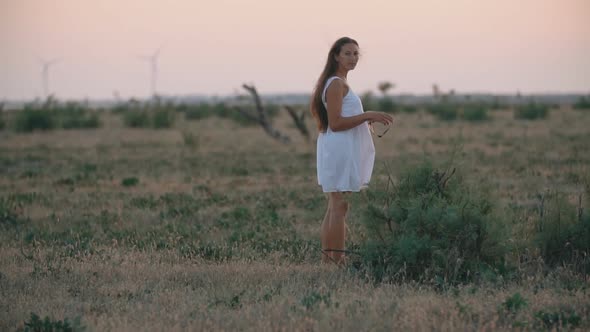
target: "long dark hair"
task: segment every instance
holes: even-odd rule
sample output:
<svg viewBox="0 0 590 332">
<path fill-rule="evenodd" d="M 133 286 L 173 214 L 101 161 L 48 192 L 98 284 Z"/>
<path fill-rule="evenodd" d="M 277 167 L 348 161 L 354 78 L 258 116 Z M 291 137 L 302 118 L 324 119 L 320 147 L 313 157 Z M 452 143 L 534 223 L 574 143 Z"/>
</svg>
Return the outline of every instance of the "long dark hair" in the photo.
<svg viewBox="0 0 590 332">
<path fill-rule="evenodd" d="M 336 61 L 336 57 L 340 52 L 342 48 L 345 44 L 352 43 L 359 47 L 358 43 L 353 39 L 348 37 L 342 37 L 333 44 L 329 52 L 325 66 L 316 84 L 312 94 L 310 105 L 311 113 L 316 120 L 319 131 L 324 132 L 328 129 L 328 117 L 327 110 L 322 100 L 322 95 L 325 83 L 328 78 L 336 73 L 338 66 L 338 62 Z"/>
</svg>

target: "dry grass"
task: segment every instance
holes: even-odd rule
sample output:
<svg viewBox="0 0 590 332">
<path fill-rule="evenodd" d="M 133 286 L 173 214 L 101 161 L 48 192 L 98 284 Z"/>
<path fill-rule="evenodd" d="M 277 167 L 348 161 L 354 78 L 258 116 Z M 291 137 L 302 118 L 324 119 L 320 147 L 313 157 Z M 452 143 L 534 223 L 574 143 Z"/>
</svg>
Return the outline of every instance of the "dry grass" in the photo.
<svg viewBox="0 0 590 332">
<path fill-rule="evenodd" d="M 238 261 L 219 264 L 183 259 L 173 252 L 131 251 L 107 246 L 97 255 L 61 260 L 58 270 L 35 274 L 30 262 L 24 259 L 17 250 L 3 247 L 1 259 L 2 269 L 3 310 L 0 319 L 3 323 L 3 329 L 16 326 L 27 319 L 30 311 L 39 312 L 52 317 L 73 317 L 82 315 L 86 324 L 96 330 L 332 330 L 410 330 L 414 331 L 449 330 L 485 330 L 510 329 L 514 323 L 532 327 L 534 314 L 539 311 L 573 309 L 586 318 L 590 311 L 587 291 L 559 289 L 549 279 L 533 280 L 526 284 L 501 288 L 483 285 L 469 285 L 442 292 L 420 285 L 371 284 L 345 270 L 313 263 L 290 264 L 278 259 L 252 262 Z M 512 315 L 502 307 L 505 301 L 518 291 L 529 304 Z"/>
<path fill-rule="evenodd" d="M 17 225 L 0 225 L 0 331 L 21 328 L 32 312 L 57 319 L 79 317 L 92 330 L 481 330 L 535 330 L 546 328 L 536 313 L 574 311 L 581 319 L 576 329 L 590 329 L 590 309 L 589 282 L 565 270 L 548 273 L 541 268 L 516 282 L 465 285 L 442 290 L 418 284 L 373 284 L 354 271 L 319 264 L 319 224 L 326 201 L 316 184 L 314 149 L 300 138 L 286 115 L 277 117 L 277 124 L 296 141 L 288 147 L 269 139 L 258 127 L 245 127 L 215 118 L 194 122 L 178 121 L 176 129 L 160 130 L 123 129 L 117 116 L 104 114 L 108 128 L 22 134 L 0 131 L 0 197 L 19 200 Z M 492 120 L 481 124 L 438 122 L 424 113 L 397 115 L 395 127 L 382 139 L 374 139 L 378 154 L 373 184 L 378 187 L 386 177 L 386 165 L 394 177 L 403 164 L 411 164 L 426 154 L 437 160 L 447 159 L 451 150 L 458 150 L 457 161 L 469 174 L 489 179 L 500 199 L 524 207 L 534 205 L 537 194 L 551 187 L 573 195 L 582 191 L 583 180 L 589 176 L 590 114 L 566 110 L 553 110 L 548 121 L 514 121 L 511 112 L 492 112 Z M 354 197 L 349 223 L 351 243 L 363 241 L 363 230 L 356 221 L 363 194 Z M 503 302 L 518 292 L 528 301 L 523 308 L 508 313 Z M 515 225 L 515 233 L 525 240 L 529 224 Z M 120 183 L 128 177 L 137 177 L 139 185 L 126 187 Z M 222 258 L 198 251 L 211 244 Z M 190 133 L 196 141 L 187 145 L 182 133 Z"/>
</svg>

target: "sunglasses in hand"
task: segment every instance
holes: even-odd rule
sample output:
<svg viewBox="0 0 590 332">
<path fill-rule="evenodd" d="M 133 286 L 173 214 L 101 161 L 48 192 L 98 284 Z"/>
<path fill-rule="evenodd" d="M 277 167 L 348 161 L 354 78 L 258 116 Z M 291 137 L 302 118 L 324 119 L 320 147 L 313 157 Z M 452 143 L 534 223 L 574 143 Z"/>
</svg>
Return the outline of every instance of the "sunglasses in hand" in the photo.
<svg viewBox="0 0 590 332">
<path fill-rule="evenodd" d="M 391 126 L 390 124 L 386 125 L 382 123 L 378 122 L 372 122 L 370 123 L 369 124 L 369 128 L 372 134 L 373 134 L 380 138 L 382 137 L 387 133 Z"/>
</svg>

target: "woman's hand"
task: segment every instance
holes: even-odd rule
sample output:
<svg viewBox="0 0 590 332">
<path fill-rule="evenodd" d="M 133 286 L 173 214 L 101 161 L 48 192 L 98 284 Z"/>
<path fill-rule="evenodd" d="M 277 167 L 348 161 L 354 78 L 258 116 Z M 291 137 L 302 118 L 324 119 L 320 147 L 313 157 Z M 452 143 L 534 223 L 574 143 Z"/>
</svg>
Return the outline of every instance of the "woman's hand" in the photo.
<svg viewBox="0 0 590 332">
<path fill-rule="evenodd" d="M 368 111 L 364 113 L 366 116 L 368 122 L 370 123 L 375 122 L 379 122 L 385 125 L 389 125 L 393 123 L 393 117 L 389 114 L 382 112 Z"/>
</svg>

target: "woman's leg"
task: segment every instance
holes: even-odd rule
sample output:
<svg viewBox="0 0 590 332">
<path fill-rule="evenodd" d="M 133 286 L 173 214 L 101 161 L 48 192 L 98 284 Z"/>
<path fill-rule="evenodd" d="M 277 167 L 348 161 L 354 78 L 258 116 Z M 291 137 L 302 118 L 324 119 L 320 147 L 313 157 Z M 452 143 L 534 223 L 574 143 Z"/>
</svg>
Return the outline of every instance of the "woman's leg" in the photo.
<svg viewBox="0 0 590 332">
<path fill-rule="evenodd" d="M 327 263 L 332 260 L 331 256 L 331 252 L 324 250 L 330 249 L 329 236 L 328 238 L 329 233 L 330 215 L 330 197 L 328 194 L 328 203 L 326 211 L 321 227 L 321 236 L 322 258 L 322 262 Z"/>
<path fill-rule="evenodd" d="M 329 226 L 328 239 L 329 249 L 335 250 L 330 252 L 332 260 L 336 263 L 339 264 L 344 262 L 345 237 L 346 233 L 345 220 L 349 205 L 344 198 L 344 194 L 339 192 L 330 193 L 329 207 L 330 211 L 329 220 Z"/>
</svg>

